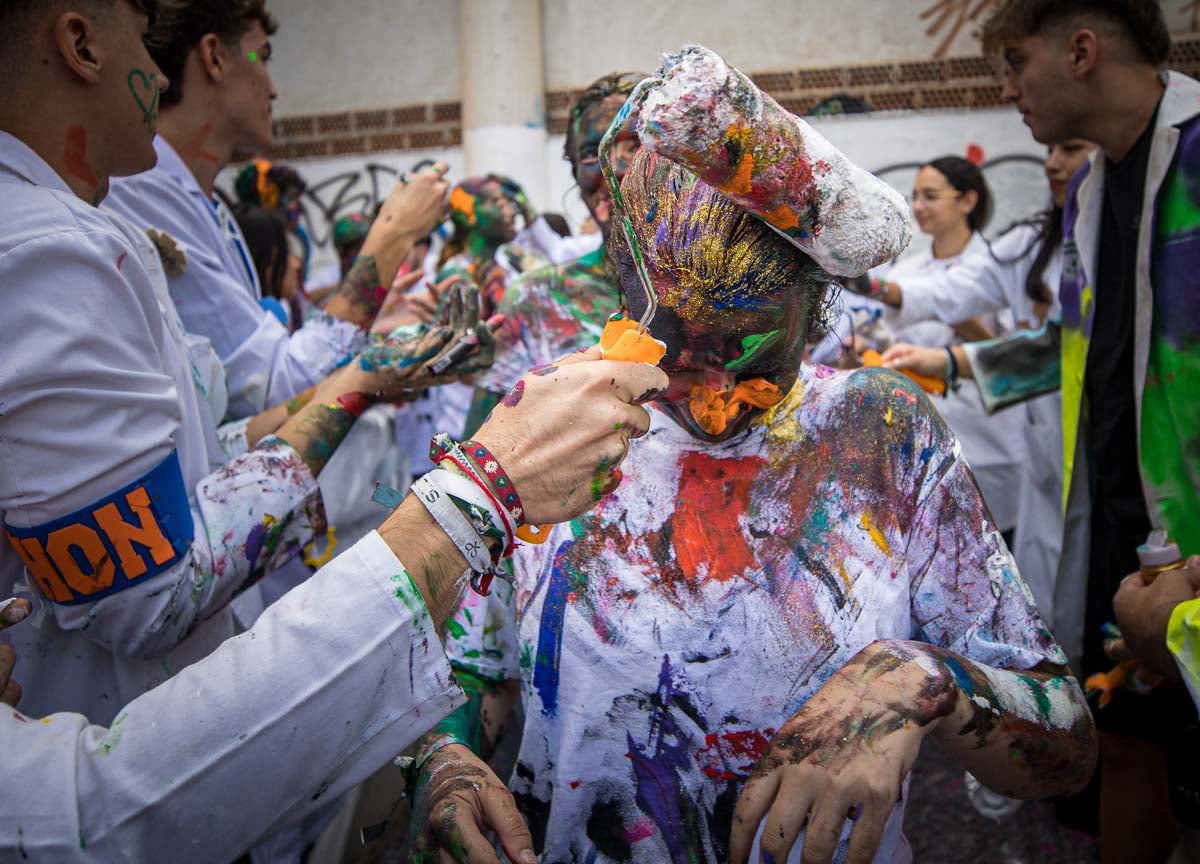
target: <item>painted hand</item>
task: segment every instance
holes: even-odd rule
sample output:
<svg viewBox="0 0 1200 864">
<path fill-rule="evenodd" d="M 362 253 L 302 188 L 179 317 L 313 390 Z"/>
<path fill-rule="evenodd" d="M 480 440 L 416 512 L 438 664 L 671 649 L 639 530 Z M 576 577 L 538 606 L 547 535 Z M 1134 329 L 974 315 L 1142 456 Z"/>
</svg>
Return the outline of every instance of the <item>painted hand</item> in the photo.
<svg viewBox="0 0 1200 864">
<path fill-rule="evenodd" d="M 649 415 L 640 405 L 657 397 L 669 384 L 666 374 L 649 364 L 601 360 L 599 345 L 545 367 L 530 371 L 496 407 L 474 437 L 498 459 L 521 496 L 527 524 L 550 524 L 566 521 L 592 508 L 599 499 L 615 489 L 621 478 L 618 467 L 628 451 L 629 439 L 642 436 L 649 429 Z"/>
<path fill-rule="evenodd" d="M 17 658 L 14 649 L 8 645 L 0 645 L 0 702 L 14 708 L 21 698 L 22 688 L 11 677 Z M 25 599 L 9 599 L 0 611 L 0 629 L 4 629 L 17 623 L 27 617 L 31 610 L 30 600 Z"/>
<path fill-rule="evenodd" d="M 1163 676 L 1178 677 L 1179 671 L 1166 643 L 1166 631 L 1172 612 L 1178 604 L 1195 598 L 1200 590 L 1200 556 L 1189 557 L 1184 567 L 1160 573 L 1151 585 L 1147 585 L 1139 572 L 1132 574 L 1123 580 L 1113 602 L 1117 623 L 1123 638 L 1114 645 L 1105 648 L 1117 659 L 1138 659 Z"/>
<path fill-rule="evenodd" d="M 887 643 L 875 643 L 862 651 L 832 677 L 777 733 L 740 796 L 735 812 L 731 841 L 731 862 L 746 863 L 758 825 L 767 816 L 760 845 L 764 861 L 785 862 L 802 829 L 807 828 L 803 851 L 804 862 L 831 862 L 847 820 L 854 821 L 846 862 L 871 862 L 905 778 L 917 756 L 923 739 L 954 708 L 956 692 L 950 676 L 926 670 L 937 668 L 904 651 L 893 651 Z"/>
<path fill-rule="evenodd" d="M 489 767 L 466 747 L 454 744 L 441 748 L 423 765 L 413 805 L 412 830 L 418 833 L 411 842 L 410 859 L 415 864 L 450 861 L 483 864 L 500 861 L 483 833 L 489 829 L 495 832 L 509 860 L 523 864 L 536 864 L 537 859 L 532 847 L 532 838 L 510 792 Z"/>
<path fill-rule="evenodd" d="M 883 352 L 882 359 L 884 367 L 902 371 L 912 371 L 922 375 L 942 379 L 946 377 L 948 370 L 947 352 L 943 349 L 924 347 L 902 343 L 896 343 Z"/>
<path fill-rule="evenodd" d="M 449 289 L 436 324 L 414 324 L 399 328 L 363 352 L 354 362 L 357 372 L 366 376 L 360 388 L 363 392 L 379 394 L 379 399 L 397 401 L 425 388 L 463 379 L 488 368 L 494 360 L 495 340 L 488 323 L 479 320 L 479 292 L 474 283 L 460 279 Z M 476 341 L 471 351 L 442 369 L 438 364 L 441 358 L 463 349 L 455 347 L 468 337 Z"/>
<path fill-rule="evenodd" d="M 443 178 L 447 167 L 442 163 L 438 163 L 430 168 L 412 175 L 406 183 L 396 185 L 383 203 L 370 232 L 383 231 L 413 240 L 429 233 L 441 220 L 445 207 L 449 185 Z"/>
</svg>

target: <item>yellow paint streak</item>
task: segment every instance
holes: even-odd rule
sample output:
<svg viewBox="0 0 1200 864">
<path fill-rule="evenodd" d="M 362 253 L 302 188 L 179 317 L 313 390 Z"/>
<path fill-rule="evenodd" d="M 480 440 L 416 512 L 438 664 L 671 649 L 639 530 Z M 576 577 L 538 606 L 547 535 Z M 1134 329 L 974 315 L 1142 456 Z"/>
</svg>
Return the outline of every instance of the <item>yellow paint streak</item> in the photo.
<svg viewBox="0 0 1200 864">
<path fill-rule="evenodd" d="M 887 556 L 891 556 L 890 546 L 885 536 L 872 521 L 869 513 L 863 512 L 860 523 L 862 528 L 866 530 L 873 541 L 880 550 Z"/>
<path fill-rule="evenodd" d="M 892 427 L 894 419 L 893 408 L 889 407 L 886 412 L 884 416 L 884 421 L 887 426 Z"/>
</svg>

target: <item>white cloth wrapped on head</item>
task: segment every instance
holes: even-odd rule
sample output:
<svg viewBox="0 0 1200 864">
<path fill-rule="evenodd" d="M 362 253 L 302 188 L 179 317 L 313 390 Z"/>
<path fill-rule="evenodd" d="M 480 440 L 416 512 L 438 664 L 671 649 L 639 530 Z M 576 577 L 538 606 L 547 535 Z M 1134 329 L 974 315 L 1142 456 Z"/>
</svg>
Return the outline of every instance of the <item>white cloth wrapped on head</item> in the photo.
<svg viewBox="0 0 1200 864">
<path fill-rule="evenodd" d="M 800 118 L 788 112 L 747 77 L 709 49 L 694 43 L 667 57 L 644 95 L 636 125 L 643 146 L 685 167 L 746 210 L 764 221 L 835 276 L 856 276 L 898 255 L 911 241 L 912 228 L 908 203 L 896 190 L 856 165 Z"/>
</svg>

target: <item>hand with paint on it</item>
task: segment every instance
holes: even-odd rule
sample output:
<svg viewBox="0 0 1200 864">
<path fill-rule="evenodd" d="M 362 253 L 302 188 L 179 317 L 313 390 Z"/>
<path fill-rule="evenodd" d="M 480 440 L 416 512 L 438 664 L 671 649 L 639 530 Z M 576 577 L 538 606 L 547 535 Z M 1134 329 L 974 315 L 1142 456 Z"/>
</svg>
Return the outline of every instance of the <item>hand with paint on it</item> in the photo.
<svg viewBox="0 0 1200 864">
<path fill-rule="evenodd" d="M 350 365 L 350 373 L 354 375 L 362 392 L 369 393 L 384 401 L 400 401 L 426 388 L 467 378 L 489 367 L 494 359 L 495 341 L 491 324 L 480 320 L 479 288 L 468 280 L 452 277 L 453 284 L 448 286 L 437 321 L 433 324 L 412 324 L 396 329 L 360 354 Z M 479 347 L 443 369 L 438 362 L 464 340 L 472 341 Z"/>
<path fill-rule="evenodd" d="M 489 830 L 494 831 L 510 861 L 522 864 L 537 864 L 530 832 L 518 810 L 510 791 L 488 766 L 465 746 L 450 744 L 436 751 L 422 767 L 413 803 L 413 825 L 420 831 L 410 850 L 410 860 L 419 863 L 441 861 L 500 863 L 492 845 L 483 834 Z"/>
<path fill-rule="evenodd" d="M 1159 675 L 1174 678 L 1179 676 L 1179 670 L 1167 644 L 1167 628 L 1175 607 L 1200 595 L 1200 556 L 1192 555 L 1181 568 L 1160 572 L 1151 584 L 1147 584 L 1140 571 L 1129 575 L 1122 582 L 1113 600 L 1113 606 L 1122 638 L 1104 646 L 1110 657 L 1120 660 L 1139 660 Z"/>
<path fill-rule="evenodd" d="M 13 647 L 0 643 L 0 703 L 13 707 L 17 705 L 21 697 L 22 691 L 21 686 L 11 677 L 17 658 Z M 31 613 L 31 602 L 23 598 L 15 599 L 11 598 L 0 603 L 0 630 L 16 624 L 25 619 Z"/>
<path fill-rule="evenodd" d="M 777 732 L 741 794 L 734 813 L 730 860 L 735 864 L 746 864 L 760 823 L 766 817 L 760 844 L 763 859 L 784 862 L 804 829 L 804 862 L 832 861 L 848 819 L 853 823 L 846 862 L 864 864 L 873 860 L 887 823 L 925 736 L 955 709 L 956 689 L 948 674 L 932 675 L 917 655 L 894 651 L 888 643 L 874 643 L 856 654 Z"/>
<path fill-rule="evenodd" d="M 448 166 L 439 162 L 427 169 L 411 175 L 405 183 L 397 183 L 382 204 L 364 244 L 364 251 L 374 234 L 378 231 L 388 237 L 405 239 L 410 242 L 429 234 L 443 218 L 450 185 L 444 178 Z"/>
<path fill-rule="evenodd" d="M 628 452 L 629 439 L 643 436 L 649 428 L 649 414 L 640 404 L 653 400 L 669 386 L 667 375 L 649 364 L 601 359 L 598 345 L 527 373 L 493 410 L 473 439 L 484 445 L 499 461 L 521 496 L 526 524 L 541 525 L 565 522 L 591 509 L 598 500 L 615 490 L 622 477 L 618 466 Z"/>
</svg>

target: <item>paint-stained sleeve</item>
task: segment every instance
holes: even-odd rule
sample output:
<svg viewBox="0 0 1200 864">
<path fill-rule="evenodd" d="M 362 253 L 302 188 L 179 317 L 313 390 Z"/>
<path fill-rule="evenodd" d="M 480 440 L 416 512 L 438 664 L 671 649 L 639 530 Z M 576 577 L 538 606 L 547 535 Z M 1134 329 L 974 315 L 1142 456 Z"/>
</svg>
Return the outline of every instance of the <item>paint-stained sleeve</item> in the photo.
<svg viewBox="0 0 1200 864">
<path fill-rule="evenodd" d="M 1167 646 L 1174 656 L 1182 677 L 1195 703 L 1200 707 L 1200 598 L 1180 604 L 1174 609 L 1169 622 L 1167 634 Z"/>
<path fill-rule="evenodd" d="M 5 787 L 23 790 L 6 801 L 3 842 L 13 858 L 50 861 L 141 861 L 204 862 L 235 859 L 263 835 L 333 801 L 374 772 L 462 702 L 427 609 L 403 566 L 376 532 L 372 532 L 264 612 L 251 631 L 226 642 L 210 655 L 125 706 L 109 729 L 90 725 L 80 714 L 55 714 L 40 722 L 6 710 L 0 718 Z"/>
<path fill-rule="evenodd" d="M 501 681 L 520 678 L 520 672 L 516 622 L 516 602 L 514 589 L 507 582 L 495 579 L 487 597 L 481 596 L 472 591 L 465 592 L 456 611 L 445 626 L 445 651 L 454 666 L 465 669 L 477 676 L 492 681 Z"/>
<path fill-rule="evenodd" d="M 990 413 L 1059 389 L 1062 383 L 1061 329 L 1058 322 L 1048 322 L 1037 329 L 1022 329 L 995 339 L 972 343 L 963 345 L 986 409 Z"/>
<path fill-rule="evenodd" d="M 241 256 L 240 251 L 227 255 L 211 246 L 215 243 L 234 244 L 217 229 L 217 218 L 197 193 L 189 193 L 171 178 L 156 170 L 120 181 L 104 204 L 139 227 L 168 232 L 186 253 L 186 270 L 168 278 L 169 292 L 187 332 L 207 336 L 225 368 L 228 385 L 228 412 L 231 419 L 250 417 L 297 394 L 317 383 L 365 345 L 365 336 L 359 327 L 316 309 L 293 335 L 260 305 L 247 276 L 229 272 L 227 261 Z"/>
<path fill-rule="evenodd" d="M 69 593 L 59 582 L 60 600 L 83 601 L 73 606 L 46 600 L 61 627 L 79 630 L 113 653 L 146 658 L 162 656 L 229 601 L 237 591 L 304 545 L 325 520 L 319 490 L 310 470 L 290 445 L 271 439 L 204 477 L 205 455 L 177 451 L 185 420 L 174 380 L 164 369 L 187 360 L 174 347 L 139 254 L 119 235 L 49 235 L 24 244 L 0 257 L 0 284 L 15 285 L 4 315 L 10 337 L 0 340 L 0 506 L 8 530 L 0 541 L 9 545 L 12 528 L 23 534 L 65 520 L 82 546 L 61 542 L 53 549 L 47 528 L 40 549 L 54 560 L 53 572 L 74 568 Z M 162 532 L 165 556 L 152 562 L 141 539 L 121 544 L 111 527 L 115 522 L 137 523 L 136 509 L 104 524 L 96 521 L 97 504 L 153 475 L 162 485 L 146 485 L 144 513 Z M 172 529 L 150 515 L 159 500 L 168 500 L 179 517 Z M 90 597 L 126 581 L 126 588 L 89 602 Z M 137 555 L 145 567 L 141 574 L 126 565 Z M 178 493 L 160 499 L 157 488 Z"/>
<path fill-rule="evenodd" d="M 916 492 L 917 505 L 907 532 L 906 552 L 913 624 L 917 637 L 991 667 L 1025 670 L 1045 661 L 1063 665 L 1068 661 L 1039 614 L 1031 594 L 992 519 L 956 440 L 947 431 L 941 418 L 931 412 L 927 422 L 937 451 L 929 463 L 942 466 L 928 475 Z"/>
</svg>

